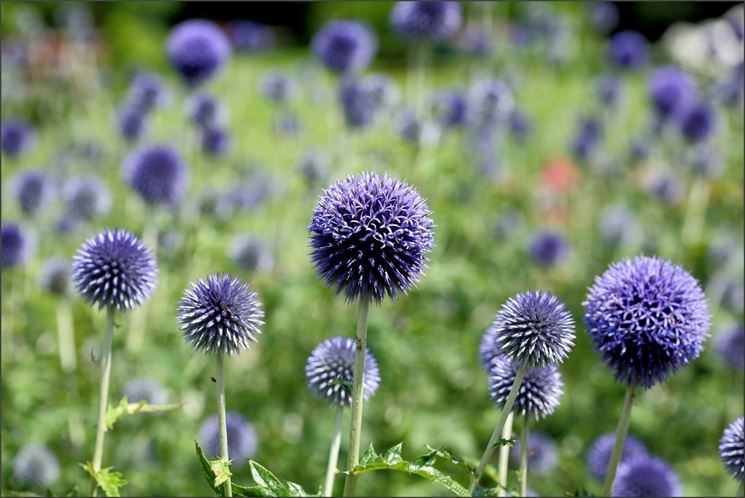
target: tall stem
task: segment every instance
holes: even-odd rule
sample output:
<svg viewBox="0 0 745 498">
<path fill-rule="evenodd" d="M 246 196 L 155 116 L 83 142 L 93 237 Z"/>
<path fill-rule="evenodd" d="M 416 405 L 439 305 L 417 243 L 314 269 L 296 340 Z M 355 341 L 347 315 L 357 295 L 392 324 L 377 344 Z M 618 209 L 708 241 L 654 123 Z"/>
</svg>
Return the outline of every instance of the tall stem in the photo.
<svg viewBox="0 0 745 498">
<path fill-rule="evenodd" d="M 527 413 L 523 418 L 520 441 L 520 465 L 519 470 L 520 492 L 520 496 L 527 496 L 526 492 L 527 488 L 528 450 L 529 452 L 529 421 Z"/>
<path fill-rule="evenodd" d="M 76 356 L 76 351 L 73 324 L 71 317 L 70 302 L 65 298 L 59 300 L 57 308 L 58 347 L 59 351 L 61 368 L 65 372 L 71 372 L 75 370 L 77 365 Z"/>
<path fill-rule="evenodd" d="M 509 463 L 509 458 L 510 446 L 506 445 L 501 445 L 499 452 L 498 475 L 498 496 L 501 497 L 507 496 L 506 492 L 507 482 L 507 475 Z M 502 433 L 502 439 L 510 439 L 512 435 L 512 429 L 514 416 L 512 412 L 510 412 L 505 423 Z"/>
<path fill-rule="evenodd" d="M 633 383 L 627 389 L 625 398 L 617 429 L 613 451 L 609 462 L 603 490 L 603 496 L 610 496 L 615 478 L 618 464 L 619 463 L 629 426 L 631 410 L 636 396 L 635 391 L 636 387 Z"/>
<path fill-rule="evenodd" d="M 217 353 L 217 391 L 218 413 L 219 444 L 220 450 L 220 457 L 224 460 L 229 460 L 228 443 L 226 420 L 226 408 L 224 382 L 224 359 L 222 353 Z M 223 486 L 225 491 L 225 496 L 232 497 L 232 487 L 230 477 L 228 477 Z"/>
<path fill-rule="evenodd" d="M 521 365 L 517 373 L 509 394 L 507 398 L 498 422 L 494 429 L 478 467 L 476 476 L 472 478 L 469 488 L 469 495 L 473 494 L 482 476 L 487 465 L 494 453 L 496 444 L 501 434 L 507 419 L 511 412 L 521 384 L 527 369 L 527 365 Z"/>
<path fill-rule="evenodd" d="M 355 356 L 351 412 L 352 419 L 350 431 L 347 467 L 349 473 L 359 462 L 359 458 L 363 409 L 363 380 L 365 364 L 365 358 L 369 304 L 369 299 L 362 297 L 359 302 L 358 317 L 356 333 Z M 356 484 L 356 477 L 350 473 L 346 476 L 343 494 L 348 497 L 354 495 Z"/>
<path fill-rule="evenodd" d="M 115 312 L 110 306 L 107 310 L 105 330 L 100 362 L 102 366 L 97 429 L 93 462 L 93 468 L 96 473 L 101 470 L 105 433 L 105 414 L 107 410 L 112 354 L 112 341 L 114 324 Z M 96 496 L 97 484 L 95 477 L 91 478 L 91 496 Z"/>
<path fill-rule="evenodd" d="M 744 487 L 744 483 L 741 481 L 738 486 L 736 493 L 734 496 L 737 497 L 742 497 L 743 495 Z"/>
<path fill-rule="evenodd" d="M 341 429 L 343 414 L 343 410 L 342 406 L 338 406 L 336 411 L 334 427 L 333 437 L 329 453 L 324 489 L 324 496 L 332 496 L 335 477 L 336 472 L 341 441 Z"/>
<path fill-rule="evenodd" d="M 704 223 L 709 197 L 709 186 L 706 180 L 701 178 L 696 178 L 691 186 L 688 201 L 685 217 L 683 222 L 682 235 L 685 242 L 690 243 L 694 243 L 700 239 Z"/>
</svg>

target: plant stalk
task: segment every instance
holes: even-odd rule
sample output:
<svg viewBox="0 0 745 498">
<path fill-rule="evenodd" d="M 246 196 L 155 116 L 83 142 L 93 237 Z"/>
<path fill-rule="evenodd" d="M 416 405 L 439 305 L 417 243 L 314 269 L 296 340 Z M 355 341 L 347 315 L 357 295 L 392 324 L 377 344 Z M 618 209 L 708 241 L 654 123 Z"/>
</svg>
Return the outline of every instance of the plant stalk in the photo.
<svg viewBox="0 0 745 498">
<path fill-rule="evenodd" d="M 614 447 L 609 462 L 605 481 L 603 489 L 603 496 L 611 496 L 611 494 L 618 466 L 629 427 L 631 410 L 636 396 L 636 385 L 632 384 L 627 389 L 625 398 L 621 414 L 616 432 Z"/>
<path fill-rule="evenodd" d="M 71 316 L 70 304 L 68 300 L 63 298 L 59 302 L 57 308 L 58 345 L 61 367 L 64 372 L 71 372 L 75 371 L 77 365 L 76 352 L 73 323 Z"/>
<path fill-rule="evenodd" d="M 333 437 L 329 453 L 324 489 L 324 496 L 332 496 L 335 477 L 337 470 L 338 459 L 341 442 L 341 433 L 343 414 L 343 410 L 342 406 L 338 406 L 336 411 L 334 427 Z"/>
<path fill-rule="evenodd" d="M 507 475 L 508 471 L 510 446 L 504 445 L 500 447 L 499 453 L 498 476 L 498 496 L 501 497 L 507 496 L 506 492 L 507 486 Z M 512 412 L 510 412 L 505 423 L 502 433 L 502 439 L 510 439 L 512 435 L 512 429 L 514 416 Z"/>
<path fill-rule="evenodd" d="M 528 416 L 526 413 L 523 418 L 523 422 L 521 430 L 520 445 L 520 465 L 519 470 L 520 492 L 520 496 L 527 496 L 526 492 L 527 488 L 527 480 L 529 440 L 529 421 Z"/>
<path fill-rule="evenodd" d="M 220 457 L 224 460 L 229 460 L 228 443 L 226 420 L 226 408 L 224 382 L 224 360 L 223 353 L 218 353 L 216 357 L 217 359 L 217 391 L 218 413 L 219 444 L 220 450 Z M 225 491 L 225 496 L 232 497 L 232 486 L 230 477 L 229 476 L 222 486 Z"/>
<path fill-rule="evenodd" d="M 93 469 L 96 473 L 101 470 L 103 453 L 104 441 L 106 429 L 105 424 L 105 416 L 107 409 L 111 367 L 112 353 L 112 345 L 115 311 L 111 306 L 107 310 L 105 330 L 100 362 L 102 367 L 97 428 L 94 455 L 92 464 Z M 97 481 L 95 477 L 91 477 L 91 496 L 96 496 L 97 486 Z"/>
</svg>

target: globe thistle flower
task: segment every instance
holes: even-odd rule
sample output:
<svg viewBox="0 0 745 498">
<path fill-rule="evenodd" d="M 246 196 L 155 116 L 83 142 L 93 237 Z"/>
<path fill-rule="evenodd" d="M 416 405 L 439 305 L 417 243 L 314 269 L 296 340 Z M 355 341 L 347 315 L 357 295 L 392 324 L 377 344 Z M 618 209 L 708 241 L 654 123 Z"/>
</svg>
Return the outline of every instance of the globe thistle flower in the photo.
<svg viewBox="0 0 745 498">
<path fill-rule="evenodd" d="M 24 485 L 31 485 L 41 487 L 45 487 L 51 485 L 59 478 L 60 472 L 58 461 L 52 452 L 44 445 L 36 443 L 30 443 L 22 447 L 13 460 L 12 468 L 14 478 Z"/>
<path fill-rule="evenodd" d="M 156 380 L 146 377 L 142 377 L 129 380 L 124 388 L 124 393 L 129 403 L 136 403 L 144 401 L 152 405 L 161 405 L 167 403 L 168 399 L 168 395 L 164 387 Z"/>
<path fill-rule="evenodd" d="M 275 116 L 274 127 L 275 133 L 281 136 L 296 136 L 300 133 L 302 129 L 300 121 L 297 115 L 291 112 L 284 110 L 286 111 L 282 112 Z"/>
<path fill-rule="evenodd" d="M 323 341 L 313 350 L 306 363 L 305 372 L 309 389 L 316 395 L 333 404 L 343 407 L 350 406 L 356 343 L 354 339 L 345 337 L 335 337 Z M 363 383 L 363 397 L 366 402 L 376 393 L 380 383 L 380 374 L 377 361 L 370 351 L 366 347 Z"/>
<path fill-rule="evenodd" d="M 736 314 L 741 314 L 743 310 L 743 304 L 745 291 L 742 273 L 738 275 L 732 275 L 727 279 L 721 299 L 721 306 L 725 309 Z"/>
<path fill-rule="evenodd" d="M 228 442 L 228 452 L 231 462 L 235 465 L 240 465 L 255 455 L 258 447 L 258 438 L 254 427 L 237 412 L 228 412 L 226 415 L 227 438 Z M 219 443 L 219 437 L 218 418 L 216 414 L 204 421 L 199 432 L 199 438 L 206 454 L 213 456 L 220 456 Z"/>
<path fill-rule="evenodd" d="M 625 245 L 638 241 L 641 235 L 641 227 L 634 212 L 622 205 L 608 205 L 601 213 L 599 224 L 599 230 L 602 238 L 609 244 L 614 247 Z"/>
<path fill-rule="evenodd" d="M 492 323 L 483 335 L 479 347 L 479 358 L 483 369 L 488 373 L 491 367 L 493 360 L 504 355 L 498 342 L 499 328 Z"/>
<path fill-rule="evenodd" d="M 600 436 L 593 442 L 588 451 L 586 458 L 587 467 L 591 475 L 599 481 L 603 481 L 606 477 L 608 466 L 614 446 L 615 438 L 615 432 L 607 432 Z M 639 440 L 631 435 L 627 435 L 620 459 L 621 463 L 634 459 L 638 457 L 647 455 L 647 450 L 645 445 Z"/>
<path fill-rule="evenodd" d="M 454 128 L 463 126 L 467 123 L 468 112 L 466 96 L 460 90 L 447 90 L 436 95 L 434 105 L 434 113 L 437 117 L 437 121 L 445 128 Z"/>
<path fill-rule="evenodd" d="M 420 140 L 420 136 L 422 132 L 422 126 L 411 109 L 404 109 L 397 117 L 396 126 L 399 137 L 405 141 L 418 144 Z"/>
<path fill-rule="evenodd" d="M 328 22 L 313 38 L 311 42 L 312 49 L 317 58 L 330 70 L 337 73 L 357 73 L 366 68 L 374 56 L 377 49 L 377 41 L 373 34 L 365 24 L 354 21 L 337 20 Z"/>
<path fill-rule="evenodd" d="M 595 85 L 595 91 L 601 103 L 605 106 L 610 109 L 616 108 L 618 103 L 621 92 L 621 82 L 618 77 L 611 75 L 604 75 L 596 80 Z"/>
<path fill-rule="evenodd" d="M 619 18 L 618 7 L 612 2 L 602 1 L 587 3 L 587 7 L 589 11 L 590 20 L 599 33 L 604 34 L 608 34 L 617 26 Z"/>
<path fill-rule="evenodd" d="M 530 240 L 528 247 L 528 253 L 536 262 L 546 267 L 553 267 L 565 261 L 569 254 L 570 250 L 570 246 L 565 237 L 560 233 L 550 230 L 543 230 L 535 233 Z"/>
<path fill-rule="evenodd" d="M 252 235 L 246 234 L 235 236 L 230 245 L 229 254 L 230 258 L 242 269 L 249 272 L 265 272 L 270 270 L 273 265 L 273 256 L 268 246 L 260 239 Z"/>
<path fill-rule="evenodd" d="M 510 131 L 513 138 L 519 143 L 524 143 L 527 138 L 529 137 L 533 130 L 533 126 L 527 114 L 522 110 L 518 108 L 515 108 L 510 115 L 509 121 Z"/>
<path fill-rule="evenodd" d="M 160 77 L 151 73 L 139 73 L 134 78 L 129 88 L 127 99 L 132 108 L 139 110 L 142 113 L 149 113 L 154 109 L 165 104 L 168 97 L 165 87 Z"/>
<path fill-rule="evenodd" d="M 251 53 L 269 50 L 274 48 L 276 44 L 276 35 L 274 31 L 271 27 L 248 20 L 238 20 L 230 23 L 227 28 L 228 35 L 231 42 L 236 51 Z"/>
<path fill-rule="evenodd" d="M 232 142 L 230 134 L 224 128 L 216 126 L 209 126 L 202 130 L 201 141 L 202 151 L 209 156 L 220 157 L 228 154 L 232 146 Z"/>
<path fill-rule="evenodd" d="M 227 120 L 227 114 L 224 106 L 212 96 L 203 92 L 196 92 L 187 100 L 187 113 L 192 123 L 204 129 L 210 127 L 221 125 Z"/>
<path fill-rule="evenodd" d="M 555 469 L 558 462 L 558 452 L 555 444 L 552 438 L 542 433 L 536 432 L 530 432 L 528 442 L 528 466 L 532 475 L 545 475 L 550 473 Z M 514 466 L 519 465 L 520 445 L 519 439 L 511 449 L 510 454 L 510 460 Z"/>
<path fill-rule="evenodd" d="M 709 330 L 709 314 L 705 297 L 698 282 L 681 267 L 663 259 L 642 256 L 632 259 L 612 264 L 604 274 L 596 278 L 585 299 L 585 324 L 597 350 L 618 380 L 630 385 L 649 387 L 668 378 L 674 372 L 699 356 Z"/>
<path fill-rule="evenodd" d="M 512 411 L 517 416 L 528 416 L 536 420 L 546 417 L 555 411 L 563 394 L 563 383 L 559 372 L 556 366 L 550 365 L 543 367 L 528 367 L 514 402 Z M 506 356 L 497 356 L 491 362 L 488 373 L 489 393 L 491 399 L 499 408 L 504 408 L 507 399 L 518 372 L 520 365 Z"/>
<path fill-rule="evenodd" d="M 35 241 L 33 235 L 25 230 L 17 224 L 12 222 L 3 222 L 0 228 L 0 246 L 2 250 L 0 256 L 0 260 L 2 268 L 7 268 L 25 265 L 34 255 L 36 248 Z"/>
<path fill-rule="evenodd" d="M 112 200 L 108 187 L 98 177 L 92 176 L 84 176 L 82 177 L 71 177 L 64 185 L 62 191 L 62 195 L 64 202 L 66 215 L 72 220 L 81 220 L 90 221 L 97 217 L 107 214 L 111 206 Z"/>
<path fill-rule="evenodd" d="M 13 193 L 23 213 L 27 215 L 32 216 L 48 203 L 52 198 L 54 194 L 54 190 L 53 181 L 45 172 L 37 170 L 25 170 L 16 175 L 13 179 L 12 184 Z"/>
<path fill-rule="evenodd" d="M 284 105 L 293 97 L 296 92 L 295 82 L 287 75 L 276 71 L 272 71 L 264 75 L 260 82 L 260 89 L 263 96 L 272 103 L 279 105 Z"/>
<path fill-rule="evenodd" d="M 682 136 L 692 143 L 698 143 L 706 141 L 712 135 L 715 130 L 716 124 L 716 116 L 714 110 L 705 103 L 701 102 L 690 106 L 681 114 L 679 121 L 679 126 Z"/>
<path fill-rule="evenodd" d="M 441 40 L 452 36 L 462 23 L 462 14 L 460 4 L 455 1 L 438 0 L 428 1 L 414 0 L 416 1 L 398 1 L 392 10 L 390 21 L 393 29 L 405 38 L 413 40 Z"/>
<path fill-rule="evenodd" d="M 733 323 L 728 325 L 721 330 L 715 338 L 714 348 L 717 354 L 728 364 L 737 370 L 742 370 L 745 366 L 745 350 L 744 346 L 745 340 L 745 331 L 742 325 Z"/>
<path fill-rule="evenodd" d="M 350 129 L 361 129 L 370 125 L 374 118 L 374 113 L 376 109 L 370 95 L 365 87 L 360 81 L 349 78 L 341 83 L 339 87 L 339 101 L 343 112 L 345 123 Z"/>
<path fill-rule="evenodd" d="M 550 293 L 538 290 L 520 293 L 508 299 L 497 314 L 492 326 L 496 331 L 496 342 L 504 355 L 515 362 L 517 366 L 524 365 L 532 367 L 541 367 L 561 363 L 567 356 L 574 344 L 574 323 L 571 315 L 563 303 Z"/>
<path fill-rule="evenodd" d="M 189 20 L 176 25 L 171 31 L 168 37 L 166 50 L 170 62 L 188 86 L 197 86 L 212 78 L 222 67 L 227 61 L 231 53 L 230 45 L 226 37 L 217 25 L 207 20 Z"/>
<path fill-rule="evenodd" d="M 736 479 L 741 482 L 745 479 L 745 447 L 744 424 L 744 417 L 739 417 L 730 424 L 725 430 L 719 444 L 719 451 L 720 457 L 727 471 Z"/>
<path fill-rule="evenodd" d="M 71 266 L 70 262 L 66 259 L 61 257 L 54 257 L 45 262 L 39 278 L 39 284 L 42 289 L 47 292 L 62 296 L 67 295 L 69 290 Z"/>
<path fill-rule="evenodd" d="M 579 119 L 574 141 L 572 144 L 572 152 L 579 160 L 587 161 L 593 154 L 602 136 L 603 130 L 602 124 L 596 117 L 584 116 Z"/>
<path fill-rule="evenodd" d="M 676 114 L 686 107 L 695 94 L 695 86 L 690 76 L 680 69 L 670 66 L 663 66 L 655 70 L 649 78 L 648 87 L 649 99 L 659 119 L 663 121 Z"/>
<path fill-rule="evenodd" d="M 398 103 L 400 99 L 400 92 L 395 82 L 389 77 L 383 74 L 377 73 L 373 73 L 362 78 L 361 83 L 374 110 L 390 109 Z"/>
<path fill-rule="evenodd" d="M 612 497 L 650 497 L 661 496 L 674 497 L 681 496 L 682 490 L 679 480 L 675 472 L 666 462 L 661 459 L 646 455 L 631 459 L 619 465 L 618 471 L 612 491 Z"/>
<path fill-rule="evenodd" d="M 331 160 L 323 150 L 319 149 L 317 150 L 309 150 L 302 155 L 298 162 L 297 168 L 305 180 L 306 184 L 310 187 L 314 186 L 324 180 L 327 176 L 330 169 Z"/>
<path fill-rule="evenodd" d="M 191 289 L 186 289 L 178 309 L 178 317 L 185 340 L 196 349 L 212 354 L 234 354 L 249 348 L 251 343 L 257 340 L 264 315 L 261 304 L 255 291 L 250 290 L 248 285 L 229 275 L 212 274 L 191 285 Z"/>
<path fill-rule="evenodd" d="M 132 309 L 143 304 L 155 290 L 157 275 L 156 262 L 150 250 L 134 235 L 126 230 L 116 229 L 103 231 L 83 243 L 73 259 L 71 278 L 76 289 L 89 304 L 121 311 Z"/>
<path fill-rule="evenodd" d="M 634 70 L 643 66 L 649 61 L 649 54 L 648 43 L 645 37 L 634 31 L 621 31 L 613 36 L 610 40 L 608 50 L 608 56 L 611 64 L 621 69 Z"/>
<path fill-rule="evenodd" d="M 236 211 L 249 211 L 257 208 L 269 199 L 276 189 L 271 177 L 262 172 L 251 174 L 249 178 L 235 186 L 228 194 L 228 199 Z"/>
<path fill-rule="evenodd" d="M 646 183 L 646 189 L 649 194 L 667 204 L 673 205 L 681 202 L 684 194 L 684 188 L 679 177 L 666 170 L 662 170 L 650 176 Z"/>
<path fill-rule="evenodd" d="M 137 141 L 141 137 L 145 130 L 147 125 L 146 117 L 145 113 L 138 108 L 127 104 L 123 106 L 117 111 L 116 118 L 116 125 L 119 132 L 122 137 L 129 142 Z"/>
<path fill-rule="evenodd" d="M 24 120 L 20 119 L 7 119 L 2 121 L 0 128 L 0 147 L 5 155 L 12 158 L 20 157 L 28 151 L 35 141 L 36 135 L 30 124 Z"/>
<path fill-rule="evenodd" d="M 414 286 L 426 267 L 427 256 L 433 245 L 433 224 L 427 204 L 414 188 L 392 177 L 375 173 L 363 173 L 337 181 L 323 192 L 315 209 L 309 227 L 311 236 L 312 258 L 318 271 L 328 285 L 335 285 L 337 293 L 345 292 L 347 300 L 369 299 L 379 302 L 387 295 L 394 300 L 399 292 L 405 293 Z"/>
<path fill-rule="evenodd" d="M 188 172 L 187 167 L 178 151 L 169 145 L 159 144 L 140 148 L 129 154 L 123 164 L 123 171 L 126 182 L 134 190 L 150 205 L 156 205 L 161 204 L 174 205 L 179 202 L 186 189 L 188 180 Z"/>
<path fill-rule="evenodd" d="M 469 99 L 468 108 L 472 114 L 469 120 L 478 127 L 487 124 L 492 124 L 504 122 L 508 119 L 514 107 L 514 99 L 511 91 L 505 83 L 496 79 L 480 79 L 473 84 L 469 91 Z"/>
</svg>

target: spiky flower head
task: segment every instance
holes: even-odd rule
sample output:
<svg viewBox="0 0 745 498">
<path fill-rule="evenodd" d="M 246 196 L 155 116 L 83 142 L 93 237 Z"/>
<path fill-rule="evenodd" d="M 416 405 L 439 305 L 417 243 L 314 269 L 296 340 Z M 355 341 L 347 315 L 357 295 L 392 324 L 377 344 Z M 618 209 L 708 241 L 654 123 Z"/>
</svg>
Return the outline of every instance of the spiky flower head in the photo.
<svg viewBox="0 0 745 498">
<path fill-rule="evenodd" d="M 128 184 L 134 190 L 150 205 L 156 205 L 160 204 L 173 205 L 178 204 L 186 189 L 189 176 L 187 167 L 178 151 L 169 145 L 159 144 L 140 148 L 132 152 L 125 160 L 123 164 L 123 173 Z"/>
<path fill-rule="evenodd" d="M 732 323 L 728 325 L 716 335 L 714 348 L 719 357 L 732 367 L 738 370 L 742 370 L 745 366 L 745 330 L 741 324 Z"/>
<path fill-rule="evenodd" d="M 257 340 L 264 315 L 261 304 L 255 291 L 249 289 L 249 285 L 228 274 L 209 274 L 205 280 L 201 279 L 186 289 L 178 309 L 178 317 L 185 340 L 196 349 L 209 353 L 231 355 L 249 348 L 251 343 Z"/>
<path fill-rule="evenodd" d="M 42 487 L 48 486 L 52 484 L 59 478 L 60 470 L 57 458 L 54 455 L 46 446 L 38 443 L 30 443 L 22 447 L 13 460 L 13 475 L 16 480 L 25 485 L 30 485 Z"/>
<path fill-rule="evenodd" d="M 518 365 L 526 365 L 532 367 L 542 367 L 561 363 L 567 356 L 574 344 L 575 331 L 572 316 L 561 301 L 549 292 L 539 290 L 520 293 L 508 299 L 497 314 L 492 326 L 495 330 L 497 344 L 502 353 Z"/>
<path fill-rule="evenodd" d="M 267 271 L 273 266 L 273 258 L 271 250 L 265 242 L 256 236 L 249 234 L 240 234 L 233 238 L 229 250 L 229 255 L 234 262 L 242 269 L 246 271 L 252 272 L 256 271 L 260 272 Z"/>
<path fill-rule="evenodd" d="M 591 475 L 599 481 L 604 481 L 607 473 L 608 466 L 615 441 L 615 432 L 607 432 L 597 438 L 590 447 L 587 453 L 586 459 L 587 467 Z M 620 459 L 621 463 L 637 457 L 647 455 L 647 450 L 644 444 L 634 436 L 629 434 L 626 438 Z"/>
<path fill-rule="evenodd" d="M 621 69 L 626 69 L 630 70 L 637 69 L 646 64 L 649 58 L 649 52 L 648 43 L 645 37 L 637 32 L 633 31 L 622 31 L 614 35 L 610 40 L 608 50 L 608 56 L 611 64 Z"/>
<path fill-rule="evenodd" d="M 229 458 L 234 465 L 239 465 L 255 455 L 258 445 L 258 437 L 253 426 L 237 412 L 228 412 L 226 415 L 226 424 L 228 444 L 228 452 Z M 206 454 L 216 457 L 220 455 L 219 444 L 219 428 L 217 415 L 213 415 L 201 425 L 199 438 Z"/>
<path fill-rule="evenodd" d="M 633 259 L 614 263 L 602 275 L 597 277 L 586 298 L 584 320 L 595 347 L 618 380 L 630 385 L 637 384 L 647 388 L 665 379 L 700 355 L 709 330 L 709 314 L 705 297 L 698 282 L 681 267 L 661 258 L 640 256 Z"/>
<path fill-rule="evenodd" d="M 312 39 L 311 46 L 314 53 L 328 69 L 337 73 L 356 73 L 366 68 L 374 56 L 377 49 L 377 39 L 366 25 L 360 22 L 344 20 L 335 20 L 327 23 L 322 28 Z"/>
<path fill-rule="evenodd" d="M 565 261 L 569 254 L 570 248 L 569 244 L 564 236 L 559 232 L 552 230 L 542 230 L 535 233 L 529 241 L 528 250 L 529 255 L 538 263 L 546 267 L 553 267 Z"/>
<path fill-rule="evenodd" d="M 663 121 L 684 109 L 689 104 L 695 93 L 695 87 L 693 82 L 689 75 L 680 69 L 672 66 L 663 66 L 655 70 L 649 78 L 648 85 L 649 98 L 654 109 L 658 117 Z"/>
<path fill-rule="evenodd" d="M 0 228 L 0 261 L 3 268 L 25 265 L 34 255 L 36 247 L 35 240 L 32 234 L 17 224 L 12 222 L 3 222 Z"/>
<path fill-rule="evenodd" d="M 693 143 L 698 143 L 706 141 L 714 132 L 716 127 L 716 115 L 714 109 L 704 102 L 700 102 L 689 106 L 680 114 L 679 121 L 679 125 L 680 131 L 684 138 Z"/>
<path fill-rule="evenodd" d="M 544 367 L 528 367 L 513 406 L 513 411 L 517 417 L 527 415 L 537 420 L 547 416 L 554 412 L 563 393 L 563 383 L 557 367 L 553 365 Z M 498 407 L 503 408 L 508 397 L 520 367 L 518 363 L 512 361 L 506 356 L 498 356 L 492 360 L 488 373 L 489 394 L 491 399 Z"/>
<path fill-rule="evenodd" d="M 479 347 L 479 356 L 482 367 L 487 373 L 489 371 L 491 364 L 494 359 L 503 355 L 498 342 L 499 328 L 492 323 L 483 335 Z"/>
<path fill-rule="evenodd" d="M 413 1 L 397 1 L 391 12 L 391 24 L 395 31 L 405 38 L 415 40 L 439 40 L 451 37 L 460 26 L 462 21 L 462 14 L 460 5 L 457 1 L 437 0 L 415 0 Z"/>
<path fill-rule="evenodd" d="M 157 405 L 167 403 L 168 399 L 168 394 L 164 387 L 157 381 L 148 377 L 140 377 L 128 381 L 124 388 L 124 394 L 127 398 L 128 402 L 132 403 L 136 403 L 141 401 L 145 401 L 149 404 Z"/>
<path fill-rule="evenodd" d="M 13 192 L 21 210 L 26 215 L 33 216 L 51 200 L 54 195 L 54 187 L 53 182 L 49 175 L 43 171 L 30 169 L 21 172 L 14 177 L 12 183 Z"/>
<path fill-rule="evenodd" d="M 63 185 L 62 196 L 64 203 L 66 216 L 73 220 L 84 220 L 89 221 L 106 214 L 109 210 L 112 202 L 111 195 L 107 186 L 100 178 L 93 176 L 84 176 L 80 177 L 72 177 Z"/>
<path fill-rule="evenodd" d="M 433 245 L 433 223 L 429 209 L 425 201 L 414 188 L 393 177 L 367 172 L 337 181 L 323 192 L 315 209 L 309 227 L 313 260 L 318 271 L 328 285 L 335 285 L 337 293 L 345 292 L 348 301 L 366 298 L 380 303 L 387 295 L 394 300 L 399 292 L 405 293 L 416 284 L 426 267 L 427 256 Z"/>
<path fill-rule="evenodd" d="M 47 292 L 63 296 L 67 294 L 69 290 L 71 266 L 70 261 L 62 257 L 54 257 L 45 262 L 39 278 L 39 284 L 41 288 Z"/>
<path fill-rule="evenodd" d="M 558 453 L 556 445 L 551 437 L 545 434 L 538 432 L 530 432 L 528 442 L 528 464 L 529 472 L 533 475 L 545 475 L 550 473 L 555 469 L 558 462 Z M 519 463 L 521 447 L 519 439 L 511 449 L 510 454 L 510 462 L 517 467 Z"/>
<path fill-rule="evenodd" d="M 123 229 L 105 230 L 85 241 L 74 256 L 72 264 L 72 280 L 77 291 L 90 305 L 98 305 L 99 309 L 107 307 L 120 311 L 131 309 L 144 303 L 155 289 L 157 278 L 157 268 L 155 259 L 151 251 L 141 240 L 131 233 Z"/>
<path fill-rule="evenodd" d="M 351 389 L 352 385 L 356 343 L 355 339 L 344 337 L 334 337 L 321 342 L 312 352 L 308 359 L 305 369 L 305 373 L 309 388 L 313 393 L 331 403 L 341 406 L 349 406 L 351 401 Z M 365 356 L 365 367 L 363 379 L 363 396 L 365 401 L 369 400 L 376 392 L 380 383 L 380 374 L 377 361 L 370 351 L 366 347 Z"/>
<path fill-rule="evenodd" d="M 630 459 L 620 464 L 618 470 L 611 493 L 613 497 L 655 497 L 659 496 L 672 497 L 681 496 L 682 489 L 677 475 L 667 462 L 661 459 L 645 455 Z"/>
<path fill-rule="evenodd" d="M 36 135 L 34 130 L 30 124 L 22 119 L 7 119 L 2 121 L 0 128 L 0 148 L 5 155 L 12 158 L 19 157 L 28 151 L 34 143 Z"/>
<path fill-rule="evenodd" d="M 744 417 L 739 417 L 730 424 L 725 430 L 719 444 L 719 451 L 720 457 L 727 471 L 736 479 L 742 482 L 745 478 L 745 448 L 744 421 Z"/>
<path fill-rule="evenodd" d="M 227 38 L 219 27 L 211 21 L 203 20 L 187 20 L 177 25 L 171 30 L 167 42 L 167 54 L 171 63 L 188 86 L 198 86 L 216 75 L 231 55 L 231 48 Z"/>
</svg>

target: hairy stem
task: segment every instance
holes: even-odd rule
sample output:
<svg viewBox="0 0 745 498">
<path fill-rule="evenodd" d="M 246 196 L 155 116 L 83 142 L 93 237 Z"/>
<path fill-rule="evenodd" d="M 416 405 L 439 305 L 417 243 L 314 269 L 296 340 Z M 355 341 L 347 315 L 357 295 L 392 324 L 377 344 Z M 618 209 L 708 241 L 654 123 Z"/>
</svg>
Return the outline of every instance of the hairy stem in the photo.
<svg viewBox="0 0 745 498">
<path fill-rule="evenodd" d="M 107 409 L 111 367 L 112 353 L 112 341 L 114 324 L 115 312 L 110 306 L 107 310 L 105 331 L 100 361 L 101 361 L 102 370 L 100 382 L 100 391 L 97 428 L 94 455 L 92 464 L 93 468 L 96 473 L 101 470 L 105 434 L 106 430 L 105 425 L 105 416 Z M 97 484 L 95 477 L 91 477 L 91 496 L 96 496 Z"/>
<path fill-rule="evenodd" d="M 343 410 L 342 406 L 338 406 L 336 411 L 333 436 L 329 454 L 324 489 L 324 496 L 332 496 L 335 477 L 337 470 L 338 457 L 341 443 L 341 430 L 343 414 Z"/>
<path fill-rule="evenodd" d="M 629 427 L 631 410 L 636 396 L 635 391 L 636 387 L 633 383 L 627 389 L 625 398 L 621 414 L 616 432 L 614 447 L 609 462 L 603 490 L 603 496 L 610 496 L 615 478 L 618 464 L 622 453 L 625 440 Z"/>
<path fill-rule="evenodd" d="M 520 465 L 519 470 L 520 492 L 520 496 L 527 496 L 526 492 L 527 488 L 528 451 L 529 449 L 528 445 L 529 441 L 529 421 L 527 413 L 523 418 L 520 441 Z"/>
<path fill-rule="evenodd" d="M 506 492 L 507 486 L 507 475 L 508 471 L 510 446 L 506 445 L 502 445 L 499 450 L 498 477 L 498 496 L 501 497 L 507 496 Z M 514 416 L 512 412 L 510 412 L 505 423 L 502 433 L 502 439 L 510 439 L 512 435 L 512 429 Z"/>
<path fill-rule="evenodd" d="M 223 353 L 217 353 L 217 391 L 218 413 L 218 425 L 220 456 L 224 460 L 229 460 L 227 427 L 226 424 L 226 408 L 224 382 L 224 360 Z M 232 484 L 229 476 L 223 485 L 225 492 L 225 496 L 232 497 Z"/>
</svg>

